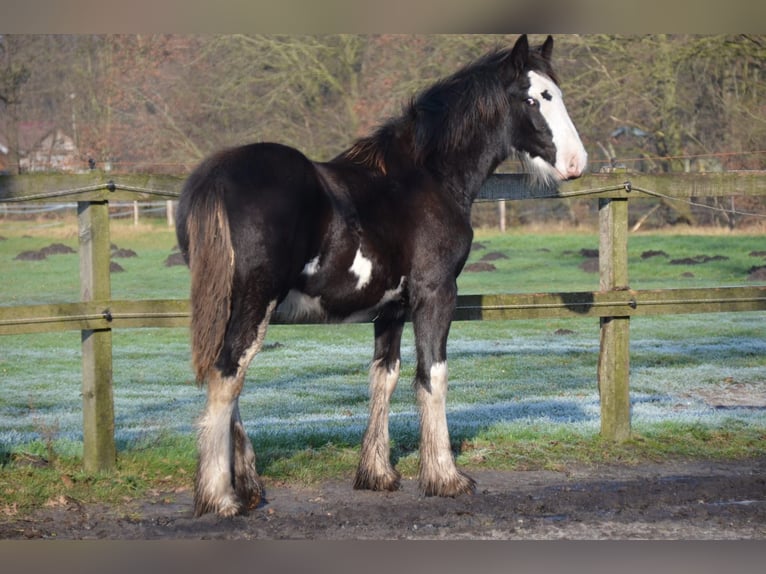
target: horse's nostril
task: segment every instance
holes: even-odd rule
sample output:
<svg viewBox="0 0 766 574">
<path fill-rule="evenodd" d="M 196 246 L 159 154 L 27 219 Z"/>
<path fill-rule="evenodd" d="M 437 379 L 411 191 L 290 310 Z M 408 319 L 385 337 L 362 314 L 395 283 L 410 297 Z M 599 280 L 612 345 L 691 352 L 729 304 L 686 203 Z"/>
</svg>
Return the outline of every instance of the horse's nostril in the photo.
<svg viewBox="0 0 766 574">
<path fill-rule="evenodd" d="M 579 177 L 583 174 L 585 167 L 587 163 L 587 160 L 582 158 L 578 155 L 573 155 L 570 159 L 567 166 L 567 175 L 570 179 Z"/>
</svg>

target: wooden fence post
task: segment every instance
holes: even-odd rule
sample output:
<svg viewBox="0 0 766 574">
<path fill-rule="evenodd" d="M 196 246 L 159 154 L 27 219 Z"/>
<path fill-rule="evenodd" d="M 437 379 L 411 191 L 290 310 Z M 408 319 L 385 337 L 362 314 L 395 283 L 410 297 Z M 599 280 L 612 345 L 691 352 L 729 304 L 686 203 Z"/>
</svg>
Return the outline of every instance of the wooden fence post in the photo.
<svg viewBox="0 0 766 574">
<path fill-rule="evenodd" d="M 600 399 L 601 423 L 601 437 L 620 442 L 630 438 L 629 356 L 629 316 L 601 317 L 600 324 L 600 351 L 598 363 L 598 384 Z M 628 199 L 599 199 L 600 246 L 599 251 L 600 288 L 603 292 L 628 289 L 627 245 L 628 227 Z"/>
<path fill-rule="evenodd" d="M 114 438 L 114 415 L 112 381 L 112 329 L 81 330 L 83 371 L 82 391 L 83 403 L 83 464 L 86 472 L 110 471 L 115 465 L 116 453 Z M 81 294 L 81 301 L 104 301 L 106 306 L 111 299 L 110 276 L 110 242 L 108 201 L 80 201 L 78 206 Z"/>
<path fill-rule="evenodd" d="M 175 227 L 175 214 L 174 207 L 175 209 L 175 204 L 173 200 L 166 200 L 166 213 L 167 223 L 168 227 L 173 228 Z"/>
<path fill-rule="evenodd" d="M 500 199 L 497 203 L 498 203 L 499 227 L 501 233 L 506 233 L 506 202 L 504 199 Z"/>
</svg>

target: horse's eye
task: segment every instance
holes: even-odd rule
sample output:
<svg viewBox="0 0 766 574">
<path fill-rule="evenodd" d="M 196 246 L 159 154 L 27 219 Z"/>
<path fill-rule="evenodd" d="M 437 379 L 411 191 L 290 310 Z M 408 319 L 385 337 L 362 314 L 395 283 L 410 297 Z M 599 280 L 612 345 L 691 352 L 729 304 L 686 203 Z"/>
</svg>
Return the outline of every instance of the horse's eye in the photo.
<svg viewBox="0 0 766 574">
<path fill-rule="evenodd" d="M 537 102 L 534 98 L 530 97 L 525 100 L 525 103 L 529 105 L 530 106 L 534 106 L 538 103 Z"/>
</svg>

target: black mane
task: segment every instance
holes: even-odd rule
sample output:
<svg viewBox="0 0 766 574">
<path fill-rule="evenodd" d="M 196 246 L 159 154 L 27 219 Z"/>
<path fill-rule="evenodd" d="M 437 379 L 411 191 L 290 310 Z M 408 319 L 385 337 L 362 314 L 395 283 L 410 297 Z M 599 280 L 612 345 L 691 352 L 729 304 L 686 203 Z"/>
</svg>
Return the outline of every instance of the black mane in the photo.
<svg viewBox="0 0 766 574">
<path fill-rule="evenodd" d="M 392 118 L 379 126 L 371 135 L 361 138 L 334 160 L 347 161 L 384 173 L 405 162 L 415 161 L 416 166 L 429 166 L 432 157 L 447 158 L 459 151 L 481 133 L 485 126 L 497 124 L 500 117 L 509 114 L 508 86 L 518 80 L 524 71 L 537 70 L 559 83 L 549 63 L 542 55 L 539 48 L 530 50 L 528 59 L 523 68 L 511 61 L 511 48 L 496 48 L 453 74 L 436 82 L 411 99 L 400 116 Z"/>
</svg>

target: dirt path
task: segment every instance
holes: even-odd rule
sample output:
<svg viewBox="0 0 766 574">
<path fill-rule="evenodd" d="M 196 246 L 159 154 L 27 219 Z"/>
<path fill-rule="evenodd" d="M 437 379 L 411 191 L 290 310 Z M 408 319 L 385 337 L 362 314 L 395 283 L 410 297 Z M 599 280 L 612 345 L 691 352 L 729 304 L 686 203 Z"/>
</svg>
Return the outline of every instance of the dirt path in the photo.
<svg viewBox="0 0 766 574">
<path fill-rule="evenodd" d="M 268 484 L 268 502 L 248 515 L 226 520 L 210 515 L 197 519 L 191 517 L 191 492 L 159 493 L 149 499 L 133 501 L 119 508 L 85 504 L 65 499 L 25 520 L 0 520 L 0 539 L 50 538 L 65 539 L 395 539 L 400 538 L 437 539 L 766 539 L 766 458 L 735 462 L 662 464 L 637 467 L 579 468 L 564 472 L 475 472 L 479 486 L 475 496 L 446 499 L 420 497 L 415 481 L 404 481 L 402 490 L 393 494 L 353 491 L 349 481 L 331 481 L 308 489 Z"/>
</svg>

